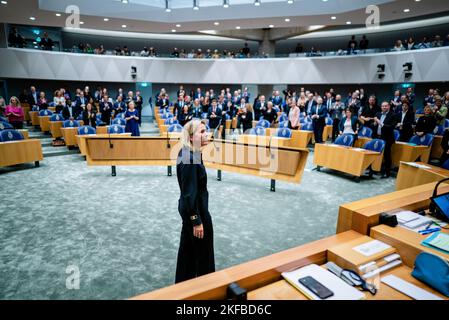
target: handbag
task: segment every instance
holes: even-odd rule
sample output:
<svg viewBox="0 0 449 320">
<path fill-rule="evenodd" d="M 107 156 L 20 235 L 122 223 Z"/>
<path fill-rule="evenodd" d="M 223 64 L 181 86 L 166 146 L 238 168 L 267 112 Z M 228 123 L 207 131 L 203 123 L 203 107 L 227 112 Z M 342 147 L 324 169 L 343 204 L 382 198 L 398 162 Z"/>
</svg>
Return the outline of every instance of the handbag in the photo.
<svg viewBox="0 0 449 320">
<path fill-rule="evenodd" d="M 445 296 L 449 297 L 449 263 L 445 260 L 436 255 L 425 252 L 421 252 L 417 257 L 415 261 L 415 265 L 412 274 L 412 276 L 428 285 Z"/>
</svg>

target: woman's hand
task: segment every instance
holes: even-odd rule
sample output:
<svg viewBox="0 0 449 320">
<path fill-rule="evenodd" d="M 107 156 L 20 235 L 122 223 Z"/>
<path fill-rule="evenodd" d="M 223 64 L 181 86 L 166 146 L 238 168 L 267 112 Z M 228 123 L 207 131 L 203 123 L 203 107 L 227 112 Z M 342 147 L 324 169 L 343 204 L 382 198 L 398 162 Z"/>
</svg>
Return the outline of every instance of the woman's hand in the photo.
<svg viewBox="0 0 449 320">
<path fill-rule="evenodd" d="M 199 224 L 201 225 L 194 226 L 193 229 L 193 233 L 194 237 L 196 237 L 200 239 L 202 239 L 204 237 L 204 233 L 203 224 Z"/>
</svg>

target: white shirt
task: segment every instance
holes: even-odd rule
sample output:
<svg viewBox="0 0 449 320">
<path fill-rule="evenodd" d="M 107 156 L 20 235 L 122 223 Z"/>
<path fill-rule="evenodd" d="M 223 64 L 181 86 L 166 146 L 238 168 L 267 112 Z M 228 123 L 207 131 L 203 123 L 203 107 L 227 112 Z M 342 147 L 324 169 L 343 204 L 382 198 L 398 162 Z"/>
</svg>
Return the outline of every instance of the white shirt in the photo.
<svg viewBox="0 0 449 320">
<path fill-rule="evenodd" d="M 343 134 L 355 134 L 355 133 L 352 128 L 352 123 L 350 118 L 346 118 L 346 120 L 344 124 L 344 129 Z"/>
</svg>

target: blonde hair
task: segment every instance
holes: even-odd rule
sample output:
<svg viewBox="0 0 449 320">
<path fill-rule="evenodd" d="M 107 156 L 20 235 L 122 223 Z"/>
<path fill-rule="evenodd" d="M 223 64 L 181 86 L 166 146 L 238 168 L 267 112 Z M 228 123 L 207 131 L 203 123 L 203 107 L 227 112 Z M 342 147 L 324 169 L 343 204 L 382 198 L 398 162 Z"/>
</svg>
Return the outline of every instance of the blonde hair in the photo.
<svg viewBox="0 0 449 320">
<path fill-rule="evenodd" d="M 15 96 L 11 96 L 10 101 L 10 103 L 13 99 L 14 100 L 17 102 L 17 106 L 21 106 L 20 100 Z"/>
<path fill-rule="evenodd" d="M 206 126 L 205 120 L 193 119 L 192 120 L 185 124 L 183 128 L 182 134 L 180 140 L 183 148 L 187 148 L 188 149 L 196 152 L 200 151 L 200 148 L 195 148 L 195 147 L 192 142 L 191 139 L 195 133 L 199 128 L 202 123 Z"/>
</svg>

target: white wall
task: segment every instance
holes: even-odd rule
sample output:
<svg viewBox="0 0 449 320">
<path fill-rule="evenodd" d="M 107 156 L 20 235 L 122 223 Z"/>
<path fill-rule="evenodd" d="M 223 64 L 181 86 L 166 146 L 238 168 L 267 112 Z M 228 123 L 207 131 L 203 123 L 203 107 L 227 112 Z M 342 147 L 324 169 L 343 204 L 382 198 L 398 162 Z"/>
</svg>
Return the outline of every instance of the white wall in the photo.
<svg viewBox="0 0 449 320">
<path fill-rule="evenodd" d="M 336 84 L 393 83 L 405 81 L 402 65 L 407 62 L 413 62 L 413 75 L 407 82 L 433 82 L 449 80 L 449 47 L 422 50 L 355 56 L 304 58 L 250 59 L 180 59 L 103 56 L 29 50 L 28 49 L 0 48 L 0 78 L 41 79 L 85 81 L 120 82 L 187 83 L 210 84 L 268 84 L 272 85 L 303 84 Z M 380 81 L 376 74 L 378 64 L 386 64 L 386 77 Z M 138 77 L 134 81 L 131 77 L 131 66 L 137 66 Z"/>
</svg>

